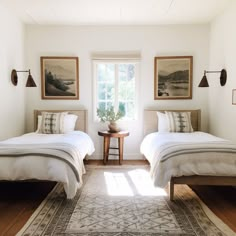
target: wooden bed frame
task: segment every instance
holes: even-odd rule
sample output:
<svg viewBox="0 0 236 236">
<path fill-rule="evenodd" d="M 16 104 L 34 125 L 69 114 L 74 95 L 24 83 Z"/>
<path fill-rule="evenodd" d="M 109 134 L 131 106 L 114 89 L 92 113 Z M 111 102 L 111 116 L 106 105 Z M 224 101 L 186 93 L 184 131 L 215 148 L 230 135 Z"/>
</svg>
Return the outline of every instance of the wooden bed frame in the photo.
<svg viewBox="0 0 236 236">
<path fill-rule="evenodd" d="M 195 175 L 191 176 L 172 177 L 169 184 L 169 196 L 170 200 L 174 200 L 174 185 L 177 184 L 199 185 L 221 185 L 236 186 L 236 177 L 218 176 L 206 176 Z M 147 135 L 149 133 L 158 131 L 158 122 L 157 111 L 161 112 L 168 111 L 184 111 L 191 112 L 191 120 L 194 131 L 200 131 L 201 129 L 201 111 L 199 110 L 152 110 L 146 109 L 148 110 L 144 110 L 144 135 Z"/>
<path fill-rule="evenodd" d="M 34 130 L 37 130 L 38 116 L 39 114 L 40 116 L 42 112 L 68 112 L 68 114 L 74 114 L 78 116 L 78 118 L 75 125 L 75 130 L 79 130 L 87 133 L 88 129 L 87 130 L 88 126 L 87 121 L 88 120 L 87 115 L 87 110 L 82 110 L 82 109 L 80 110 L 34 110 Z"/>
</svg>

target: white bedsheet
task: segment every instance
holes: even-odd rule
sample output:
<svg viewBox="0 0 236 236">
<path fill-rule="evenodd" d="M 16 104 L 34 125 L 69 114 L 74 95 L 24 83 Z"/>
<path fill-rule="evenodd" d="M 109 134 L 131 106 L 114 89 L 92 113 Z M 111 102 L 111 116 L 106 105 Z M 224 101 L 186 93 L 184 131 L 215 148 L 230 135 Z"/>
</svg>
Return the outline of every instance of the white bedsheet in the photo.
<svg viewBox="0 0 236 236">
<path fill-rule="evenodd" d="M 172 177 L 186 176 L 197 175 L 220 176 L 236 176 L 236 153 L 226 153 L 213 151 L 204 153 L 204 152 L 177 155 L 164 161 L 160 161 L 161 156 L 160 153 L 163 152 L 163 149 L 167 144 L 175 142 L 178 144 L 185 143 L 203 143 L 226 144 L 230 143 L 229 141 L 216 137 L 207 133 L 202 132 L 184 133 L 160 133 L 156 132 L 148 135 L 144 138 L 141 144 L 140 149 L 141 153 L 146 157 L 150 164 L 151 168 L 150 172 L 155 186 L 161 187 L 165 187 Z"/>
<path fill-rule="evenodd" d="M 29 156 L 24 157 L 0 157 L 0 180 L 23 180 L 30 179 L 47 180 L 61 182 L 63 183 L 67 198 L 72 198 L 75 196 L 77 189 L 81 186 L 82 182 L 78 183 L 78 182 L 74 173 L 69 165 L 61 160 L 53 158 L 47 157 Z M 65 134 L 48 134 L 30 133 L 17 137 L 16 137 L 0 142 L 0 145 L 9 144 L 41 144 L 58 143 L 63 143 L 70 144 L 75 146 L 78 153 L 79 158 L 84 159 L 86 155 L 90 155 L 95 151 L 93 142 L 89 136 L 85 133 L 80 131 L 73 131 Z M 78 168 L 82 171 L 81 175 L 86 172 L 84 166 Z M 77 161 L 83 164 L 83 161 Z"/>
</svg>

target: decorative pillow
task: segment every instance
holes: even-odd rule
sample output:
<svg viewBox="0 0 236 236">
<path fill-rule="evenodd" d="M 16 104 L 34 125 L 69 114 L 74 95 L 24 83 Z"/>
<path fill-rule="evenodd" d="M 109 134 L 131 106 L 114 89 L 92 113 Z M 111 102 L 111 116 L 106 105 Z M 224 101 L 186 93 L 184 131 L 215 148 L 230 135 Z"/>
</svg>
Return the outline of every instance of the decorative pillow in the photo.
<svg viewBox="0 0 236 236">
<path fill-rule="evenodd" d="M 157 112 L 158 120 L 158 132 L 169 132 L 169 127 L 168 120 L 166 114 L 161 112 Z"/>
<path fill-rule="evenodd" d="M 57 113 L 46 112 L 42 112 L 42 120 L 40 130 L 39 132 L 41 133 L 50 134 L 56 134 L 63 133 L 64 129 L 64 118 L 67 114 L 67 112 Z"/>
<path fill-rule="evenodd" d="M 41 128 L 42 122 L 42 115 L 38 115 L 37 120 L 37 130 L 34 132 L 39 133 Z"/>
<path fill-rule="evenodd" d="M 63 133 L 68 133 L 66 132 L 74 131 L 75 126 L 78 116 L 73 114 L 69 114 L 65 116 L 64 119 L 64 128 Z"/>
<path fill-rule="evenodd" d="M 172 132 L 193 132 L 193 129 L 191 123 L 191 113 L 189 112 L 168 112 L 166 111 L 165 113 L 167 117 L 169 126 L 169 131 Z"/>
</svg>

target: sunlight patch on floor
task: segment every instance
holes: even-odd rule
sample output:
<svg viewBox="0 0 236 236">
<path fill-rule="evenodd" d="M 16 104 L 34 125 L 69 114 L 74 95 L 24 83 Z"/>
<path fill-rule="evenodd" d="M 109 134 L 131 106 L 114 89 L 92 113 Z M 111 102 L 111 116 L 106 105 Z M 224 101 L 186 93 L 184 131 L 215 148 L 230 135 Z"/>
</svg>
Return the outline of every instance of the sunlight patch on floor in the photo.
<svg viewBox="0 0 236 236">
<path fill-rule="evenodd" d="M 112 196 L 134 196 L 136 192 L 137 193 L 142 196 L 167 196 L 167 194 L 165 190 L 161 188 L 155 187 L 154 186 L 152 181 L 150 177 L 149 171 L 142 169 L 136 169 L 134 170 L 129 171 L 126 173 L 108 172 L 104 172 L 104 175 L 108 194 Z"/>
<path fill-rule="evenodd" d="M 106 183 L 108 194 L 112 196 L 133 196 L 134 194 L 124 174 L 125 173 L 120 173 L 104 172 L 104 175 Z"/>
<path fill-rule="evenodd" d="M 141 169 L 138 169 L 130 171 L 128 173 L 137 190 L 140 195 L 145 196 L 167 196 L 167 195 L 166 191 L 162 188 L 154 187 L 153 183 L 150 177 L 150 173 L 146 170 Z"/>
</svg>

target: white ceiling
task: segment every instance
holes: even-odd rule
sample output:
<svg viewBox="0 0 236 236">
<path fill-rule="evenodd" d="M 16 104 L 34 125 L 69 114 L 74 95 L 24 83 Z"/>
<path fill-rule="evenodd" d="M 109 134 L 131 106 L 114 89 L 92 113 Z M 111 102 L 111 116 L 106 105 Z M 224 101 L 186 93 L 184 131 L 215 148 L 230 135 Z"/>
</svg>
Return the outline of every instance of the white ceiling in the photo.
<svg viewBox="0 0 236 236">
<path fill-rule="evenodd" d="M 16 14 L 21 20 L 27 24 L 49 25 L 149 25 L 172 24 L 189 24 L 208 23 L 224 10 L 226 6 L 235 0 L 0 0 L 0 4 Z"/>
</svg>

